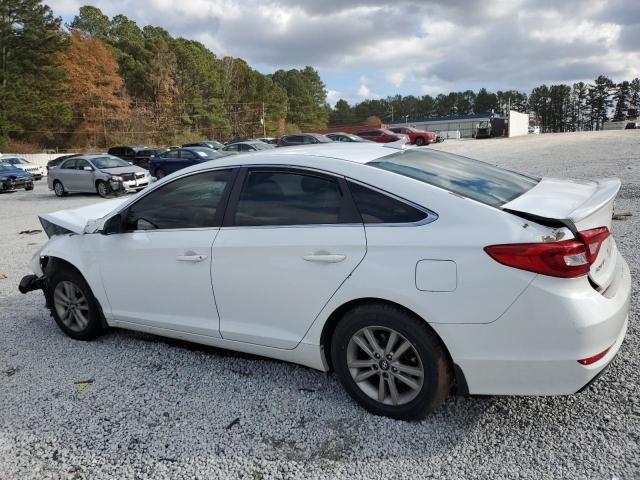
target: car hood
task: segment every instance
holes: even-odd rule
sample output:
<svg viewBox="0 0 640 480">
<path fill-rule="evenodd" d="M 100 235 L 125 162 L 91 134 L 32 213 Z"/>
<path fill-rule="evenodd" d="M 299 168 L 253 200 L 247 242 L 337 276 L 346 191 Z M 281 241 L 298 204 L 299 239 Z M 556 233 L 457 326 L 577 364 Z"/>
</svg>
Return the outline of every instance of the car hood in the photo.
<svg viewBox="0 0 640 480">
<path fill-rule="evenodd" d="M 15 169 L 7 171 L 3 170 L 4 171 L 0 171 L 0 177 L 6 176 L 23 177 L 31 177 L 30 173 L 26 171 L 21 169 L 15 168 Z"/>
<path fill-rule="evenodd" d="M 101 172 L 110 174 L 114 175 L 118 175 L 128 173 L 143 173 L 148 171 L 138 166 L 132 165 L 128 165 L 130 166 L 116 167 L 117 168 L 100 169 Z"/>
<path fill-rule="evenodd" d="M 40 222 L 46 234 L 50 237 L 57 235 L 69 233 L 82 234 L 95 232 L 100 224 L 103 218 L 115 211 L 125 202 L 130 198 L 128 196 L 105 201 L 95 204 L 75 209 L 67 209 L 45 214 L 39 216 Z"/>
</svg>

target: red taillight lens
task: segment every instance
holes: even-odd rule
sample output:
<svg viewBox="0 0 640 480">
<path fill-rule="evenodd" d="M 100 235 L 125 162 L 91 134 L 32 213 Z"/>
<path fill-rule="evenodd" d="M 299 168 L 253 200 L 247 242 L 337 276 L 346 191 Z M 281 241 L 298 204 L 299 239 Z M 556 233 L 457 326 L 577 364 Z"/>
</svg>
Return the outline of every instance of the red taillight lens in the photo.
<svg viewBox="0 0 640 480">
<path fill-rule="evenodd" d="M 594 363 L 595 363 L 601 359 L 608 353 L 611 348 L 612 347 L 608 347 L 608 348 L 601 352 L 597 354 L 587 358 L 578 360 L 579 363 L 583 365 L 590 365 Z"/>
<path fill-rule="evenodd" d="M 605 227 L 601 227 L 593 229 L 579 232 L 579 236 L 587 247 L 587 257 L 591 265 L 594 262 L 604 241 L 609 237 L 609 230 Z"/>
<path fill-rule="evenodd" d="M 585 245 L 577 240 L 568 240 L 568 241 L 549 243 L 516 244 L 488 246 L 484 249 L 490 256 L 500 263 L 511 267 L 556 277 L 569 278 L 581 276 L 589 272 L 589 263 L 587 258 Z"/>
<path fill-rule="evenodd" d="M 579 232 L 580 240 L 568 240 L 559 242 L 543 243 L 517 244 L 496 245 L 485 247 L 485 251 L 493 258 L 500 263 L 511 267 L 546 275 L 564 278 L 573 278 L 588 274 L 591 265 L 596 258 L 603 242 L 609 235 L 609 230 L 605 227 Z"/>
</svg>

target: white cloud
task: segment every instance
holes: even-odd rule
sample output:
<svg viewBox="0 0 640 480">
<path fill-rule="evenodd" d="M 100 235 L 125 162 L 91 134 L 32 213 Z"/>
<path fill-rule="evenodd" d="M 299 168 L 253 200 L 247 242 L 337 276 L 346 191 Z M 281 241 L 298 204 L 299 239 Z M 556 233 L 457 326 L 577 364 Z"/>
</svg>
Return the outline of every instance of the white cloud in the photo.
<svg viewBox="0 0 640 480">
<path fill-rule="evenodd" d="M 393 4 L 380 0 L 177 0 L 47 0 L 56 13 L 70 19 L 80 6 L 89 3 L 102 9 L 109 16 L 123 13 L 143 26 L 149 24 L 161 26 L 173 34 L 202 41 L 219 56 L 228 55 L 239 56 L 265 71 L 311 65 L 323 72 L 337 73 L 341 81 L 328 85 L 333 99 L 340 92 L 348 98 L 372 98 L 382 91 L 386 95 L 399 88 L 405 93 L 435 93 L 481 85 L 489 87 L 528 89 L 537 84 L 591 80 L 600 74 L 612 76 L 615 81 L 639 75 L 640 45 L 637 41 L 640 22 L 640 2 L 624 0 L 495 0 L 491 5 L 473 0 L 395 0 Z M 355 90 L 352 83 L 363 72 L 371 72 L 370 78 L 361 78 Z"/>
</svg>

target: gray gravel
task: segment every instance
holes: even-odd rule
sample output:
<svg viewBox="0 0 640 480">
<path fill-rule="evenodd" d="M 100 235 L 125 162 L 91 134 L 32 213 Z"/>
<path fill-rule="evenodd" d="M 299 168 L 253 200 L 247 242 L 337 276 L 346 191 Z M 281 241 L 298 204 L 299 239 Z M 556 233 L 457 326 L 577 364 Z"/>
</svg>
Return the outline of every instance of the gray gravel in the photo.
<svg viewBox="0 0 640 480">
<path fill-rule="evenodd" d="M 372 416 L 355 405 L 332 376 L 294 365 L 123 331 L 114 331 L 89 344 L 66 339 L 46 312 L 42 294 L 19 295 L 16 288 L 33 251 L 46 240 L 43 234 L 26 235 L 18 232 L 38 228 L 37 213 L 101 201 L 96 196 L 72 196 L 59 200 L 39 181 L 34 192 L 0 195 L 0 478 L 294 478 L 533 478 L 640 479 L 639 312 L 637 296 L 640 262 L 640 131 L 594 133 L 544 135 L 505 140 L 447 142 L 434 147 L 487 160 L 537 174 L 582 177 L 617 175 L 625 182 L 615 210 L 634 214 L 627 220 L 614 222 L 618 245 L 631 266 L 634 282 L 629 333 L 617 358 L 600 380 L 584 393 L 565 397 L 533 397 L 451 398 L 435 414 L 419 423 L 406 423 Z M 76 382 L 88 383 L 82 391 Z"/>
</svg>

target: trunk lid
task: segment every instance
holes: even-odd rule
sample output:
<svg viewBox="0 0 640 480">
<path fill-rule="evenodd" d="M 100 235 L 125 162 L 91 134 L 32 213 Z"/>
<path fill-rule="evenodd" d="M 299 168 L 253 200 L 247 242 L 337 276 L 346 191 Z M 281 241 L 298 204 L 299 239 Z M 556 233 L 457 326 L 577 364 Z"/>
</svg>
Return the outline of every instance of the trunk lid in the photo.
<svg viewBox="0 0 640 480">
<path fill-rule="evenodd" d="M 502 206 L 502 209 L 516 214 L 520 213 L 551 220 L 555 220 L 572 223 L 578 231 L 590 230 L 600 227 L 606 227 L 611 231 L 613 209 L 615 198 L 621 186 L 621 181 L 616 178 L 603 178 L 591 180 L 558 179 L 554 178 L 543 178 L 537 185 L 524 194 Z M 600 290 L 604 290 L 611 282 L 615 272 L 617 249 L 613 237 L 610 235 L 602 244 L 598 254 L 590 268 L 589 278 Z"/>
<path fill-rule="evenodd" d="M 94 226 L 98 224 L 101 219 L 113 212 L 122 204 L 130 198 L 128 197 L 122 197 L 75 209 L 67 209 L 45 214 L 39 215 L 40 221 L 45 231 L 49 237 L 59 234 L 67 233 L 71 232 L 76 234 L 93 233 L 95 230 Z"/>
</svg>

